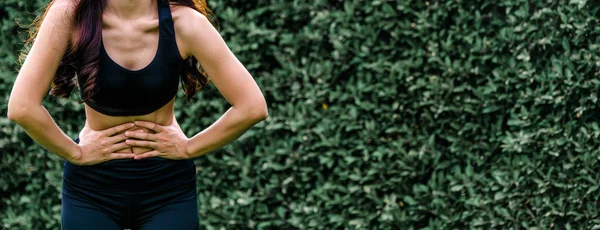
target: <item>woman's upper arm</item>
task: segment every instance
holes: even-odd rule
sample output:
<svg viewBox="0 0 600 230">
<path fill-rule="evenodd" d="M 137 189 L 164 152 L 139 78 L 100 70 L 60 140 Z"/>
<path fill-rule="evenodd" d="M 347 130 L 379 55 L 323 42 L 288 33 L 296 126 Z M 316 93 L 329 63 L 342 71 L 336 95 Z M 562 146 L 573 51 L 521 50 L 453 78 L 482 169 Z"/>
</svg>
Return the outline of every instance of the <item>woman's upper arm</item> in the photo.
<svg viewBox="0 0 600 230">
<path fill-rule="evenodd" d="M 218 32 L 204 15 L 190 8 L 185 8 L 179 16 L 182 17 L 176 25 L 176 29 L 183 42 L 184 52 L 189 55 L 194 55 L 219 91 L 230 104 L 235 107 L 249 110 L 262 116 L 266 116 L 267 110 L 266 103 L 263 95 L 258 86 L 251 75 L 243 65 L 234 55 L 228 47 Z"/>
<path fill-rule="evenodd" d="M 50 7 L 45 17 L 42 22 L 34 42 L 19 72 L 11 93 L 9 104 L 9 108 L 18 109 L 23 109 L 27 106 L 34 104 L 41 105 L 42 100 L 46 96 L 59 64 L 67 48 L 71 34 L 73 22 L 73 10 L 74 4 L 72 0 L 56 0 Z"/>
</svg>

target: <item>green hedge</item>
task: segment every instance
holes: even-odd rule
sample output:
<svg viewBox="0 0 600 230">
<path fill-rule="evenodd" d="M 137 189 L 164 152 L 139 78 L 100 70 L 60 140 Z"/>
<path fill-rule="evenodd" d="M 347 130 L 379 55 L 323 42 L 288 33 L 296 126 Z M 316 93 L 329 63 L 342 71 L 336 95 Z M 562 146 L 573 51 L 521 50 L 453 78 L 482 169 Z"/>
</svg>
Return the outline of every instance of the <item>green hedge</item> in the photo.
<svg viewBox="0 0 600 230">
<path fill-rule="evenodd" d="M 223 38 L 256 79 L 268 101 L 270 117 L 228 146 L 198 159 L 198 201 L 202 226 L 207 229 L 466 229 L 563 229 L 600 228 L 599 120 L 598 95 L 600 88 L 600 4 L 589 0 L 529 1 L 525 0 L 381 1 L 336 0 L 332 1 L 234 1 L 212 0 L 209 4 L 218 17 Z M 17 126 L 6 119 L 6 103 L 0 104 L 0 146 L 2 153 L 0 166 L 1 226 L 8 229 L 57 229 L 60 222 L 61 159 L 41 149 Z M 27 25 L 44 1 L 32 5 L 15 0 L 3 0 L 0 5 L 0 101 L 6 102 L 18 68 L 16 58 L 26 33 L 17 24 Z M 176 103 L 176 115 L 186 133 L 191 136 L 214 122 L 229 106 L 214 87 L 210 86 L 199 94 L 193 103 L 186 103 L 181 96 Z M 83 108 L 75 95 L 69 100 L 46 99 L 45 105 L 65 132 L 74 137 L 84 122 Z"/>
</svg>

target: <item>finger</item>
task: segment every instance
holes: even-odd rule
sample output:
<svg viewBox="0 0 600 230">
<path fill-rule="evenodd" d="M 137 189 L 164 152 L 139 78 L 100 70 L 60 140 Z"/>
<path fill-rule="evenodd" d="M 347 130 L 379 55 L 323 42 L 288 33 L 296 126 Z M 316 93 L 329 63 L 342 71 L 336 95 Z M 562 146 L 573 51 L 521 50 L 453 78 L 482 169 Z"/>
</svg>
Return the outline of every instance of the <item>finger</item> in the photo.
<svg viewBox="0 0 600 230">
<path fill-rule="evenodd" d="M 112 160 L 117 159 L 131 159 L 135 157 L 135 154 L 131 153 L 111 153 L 108 158 Z"/>
<path fill-rule="evenodd" d="M 113 153 L 116 152 L 125 152 L 121 150 L 128 149 L 132 148 L 124 142 L 123 142 L 113 145 L 109 148 L 109 152 Z"/>
<path fill-rule="evenodd" d="M 156 134 L 141 132 L 128 131 L 124 133 L 126 137 L 140 139 L 145 140 L 156 141 L 158 138 Z"/>
<path fill-rule="evenodd" d="M 156 133 L 161 132 L 164 130 L 162 126 L 152 122 L 140 121 L 135 121 L 135 125 L 138 126 L 142 127 L 147 128 L 156 132 Z"/>
<path fill-rule="evenodd" d="M 109 137 L 121 132 L 122 132 L 128 129 L 135 127 L 135 124 L 133 123 L 123 123 L 125 124 L 118 125 L 102 131 L 105 136 L 109 136 Z"/>
<path fill-rule="evenodd" d="M 116 135 L 108 138 L 109 142 L 112 144 L 113 144 L 125 141 L 128 137 L 123 133 L 123 134 Z"/>
<path fill-rule="evenodd" d="M 140 154 L 135 154 L 134 159 L 137 160 L 146 158 L 155 157 L 160 155 L 160 152 L 156 150 L 155 150 L 153 151 L 152 151 Z"/>
<path fill-rule="evenodd" d="M 130 146 L 141 147 L 146 147 L 155 149 L 158 147 L 158 143 L 156 142 L 141 140 L 135 140 L 129 139 L 125 141 L 126 144 Z"/>
</svg>

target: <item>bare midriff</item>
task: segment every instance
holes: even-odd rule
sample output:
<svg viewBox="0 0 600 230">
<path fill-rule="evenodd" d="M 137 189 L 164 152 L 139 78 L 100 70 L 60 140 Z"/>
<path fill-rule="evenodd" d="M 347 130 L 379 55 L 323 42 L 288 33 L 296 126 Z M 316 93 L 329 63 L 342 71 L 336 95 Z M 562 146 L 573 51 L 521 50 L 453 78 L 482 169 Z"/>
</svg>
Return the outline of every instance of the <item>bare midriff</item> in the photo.
<svg viewBox="0 0 600 230">
<path fill-rule="evenodd" d="M 86 105 L 85 108 L 87 123 L 90 129 L 98 131 L 104 130 L 125 123 L 139 121 L 149 121 L 160 125 L 167 126 L 172 124 L 174 117 L 174 103 L 175 97 L 171 101 L 159 109 L 149 114 L 136 116 L 107 116 L 97 111 Z M 125 152 L 142 153 L 153 150 L 152 149 L 140 147 L 131 147 L 133 148 L 121 150 L 120 152 Z M 154 133 L 154 131 L 141 127 L 136 126 L 128 130 L 149 133 Z M 118 134 L 124 133 L 122 131 Z"/>
</svg>

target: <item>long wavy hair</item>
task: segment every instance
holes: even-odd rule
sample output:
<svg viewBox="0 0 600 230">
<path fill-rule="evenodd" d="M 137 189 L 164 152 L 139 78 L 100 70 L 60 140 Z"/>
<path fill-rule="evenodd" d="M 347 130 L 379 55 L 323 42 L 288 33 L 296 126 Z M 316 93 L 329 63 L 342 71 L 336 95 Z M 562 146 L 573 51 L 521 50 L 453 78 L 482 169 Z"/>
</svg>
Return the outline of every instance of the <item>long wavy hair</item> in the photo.
<svg viewBox="0 0 600 230">
<path fill-rule="evenodd" d="M 53 79 L 50 94 L 54 96 L 68 98 L 77 83 L 75 76 L 81 78 L 83 83 L 79 87 L 83 94 L 81 102 L 90 101 L 93 95 L 97 90 L 96 82 L 99 66 L 99 53 L 101 45 L 101 39 L 102 13 L 107 1 L 108 0 L 72 0 L 76 2 L 74 14 L 74 28 L 78 28 L 78 38 L 75 44 L 69 44 L 60 63 Z M 201 68 L 196 57 L 190 56 L 185 61 L 181 69 L 181 81 L 185 95 L 188 101 L 200 90 L 211 81 L 206 74 Z M 201 13 L 209 19 L 213 26 L 218 27 L 216 18 L 212 12 L 208 7 L 205 0 L 156 0 L 159 1 L 167 1 L 175 5 L 180 5 L 190 7 Z M 25 41 L 26 47 L 31 47 L 36 37 L 42 22 L 46 15 L 50 7 L 56 0 L 52 0 L 48 5 L 43 13 L 36 18 L 31 25 L 28 39 Z M 28 53 L 28 48 L 21 53 L 21 64 Z"/>
</svg>

